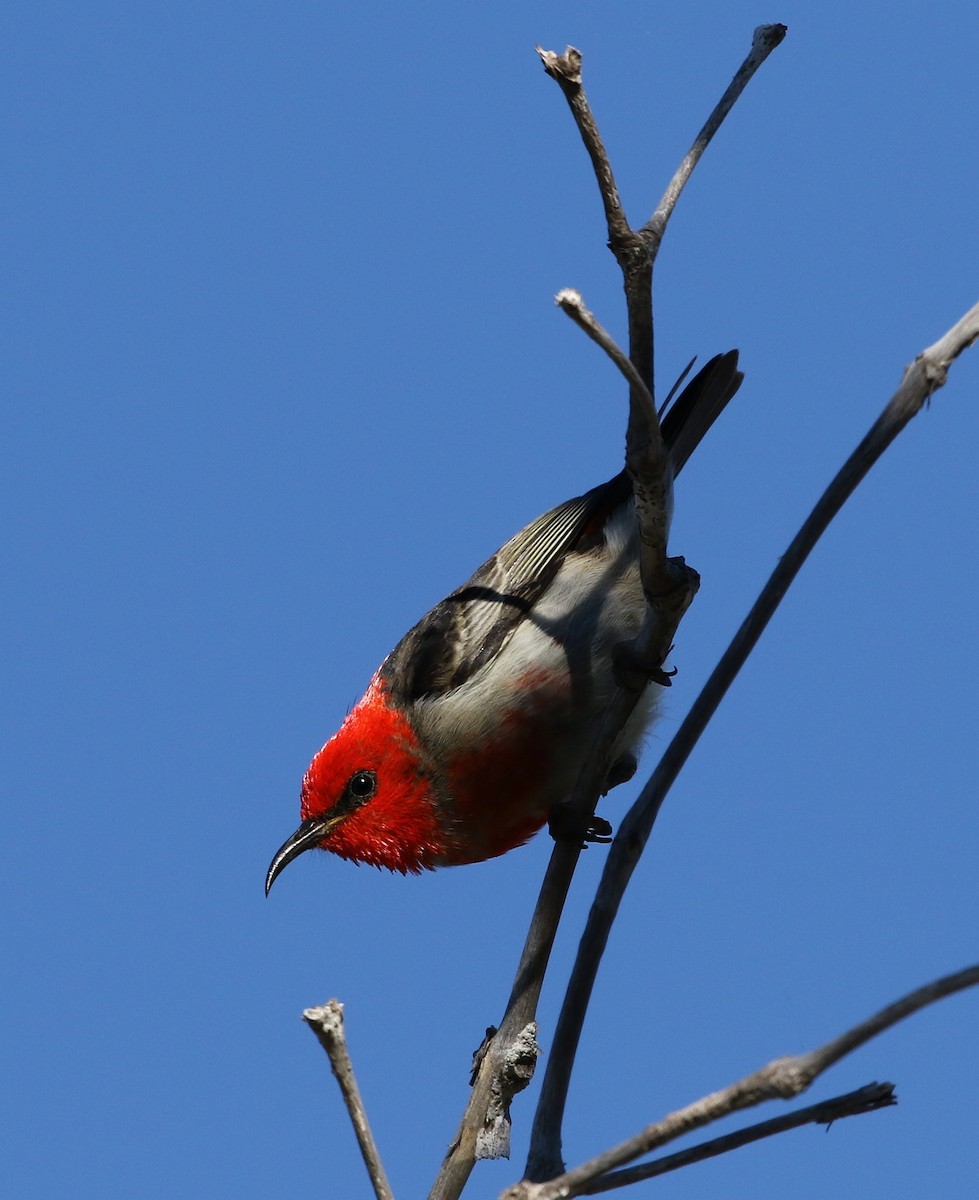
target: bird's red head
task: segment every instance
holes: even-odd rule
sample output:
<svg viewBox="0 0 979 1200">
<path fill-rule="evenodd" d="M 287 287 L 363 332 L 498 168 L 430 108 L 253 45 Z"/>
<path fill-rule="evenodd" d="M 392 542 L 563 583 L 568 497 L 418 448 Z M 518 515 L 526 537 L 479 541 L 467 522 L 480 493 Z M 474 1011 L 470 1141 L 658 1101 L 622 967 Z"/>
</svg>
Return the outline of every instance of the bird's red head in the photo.
<svg viewBox="0 0 979 1200">
<path fill-rule="evenodd" d="M 302 783 L 300 827 L 277 852 L 267 874 L 266 892 L 284 867 L 305 850 L 320 847 L 347 859 L 406 873 L 437 866 L 445 851 L 439 825 L 432 768 L 409 721 L 388 699 L 384 685 L 375 679 L 358 705 L 348 715 L 337 732 L 314 757 Z"/>
</svg>

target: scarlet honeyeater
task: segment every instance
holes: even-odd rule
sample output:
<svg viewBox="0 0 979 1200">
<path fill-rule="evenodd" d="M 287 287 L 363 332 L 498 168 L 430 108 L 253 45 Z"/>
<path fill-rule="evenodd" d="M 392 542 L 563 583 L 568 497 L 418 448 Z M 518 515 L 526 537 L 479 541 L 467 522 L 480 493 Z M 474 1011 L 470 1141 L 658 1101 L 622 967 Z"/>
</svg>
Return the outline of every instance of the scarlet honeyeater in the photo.
<svg viewBox="0 0 979 1200">
<path fill-rule="evenodd" d="M 646 610 L 638 563 L 638 533 L 631 483 L 625 473 L 549 511 L 515 535 L 464 584 L 429 612 L 384 660 L 360 701 L 312 761 L 301 786 L 301 825 L 276 854 L 267 873 L 266 892 L 285 866 L 305 850 L 320 846 L 342 857 L 405 873 L 490 859 L 525 842 L 572 791 L 583 757 L 615 690 L 614 647 L 636 636 Z M 675 475 L 742 382 L 735 351 L 715 357 L 692 379 L 663 417 L 662 429 Z M 613 749 L 611 773 L 633 754 L 652 715 L 657 687 L 650 685 Z"/>
</svg>

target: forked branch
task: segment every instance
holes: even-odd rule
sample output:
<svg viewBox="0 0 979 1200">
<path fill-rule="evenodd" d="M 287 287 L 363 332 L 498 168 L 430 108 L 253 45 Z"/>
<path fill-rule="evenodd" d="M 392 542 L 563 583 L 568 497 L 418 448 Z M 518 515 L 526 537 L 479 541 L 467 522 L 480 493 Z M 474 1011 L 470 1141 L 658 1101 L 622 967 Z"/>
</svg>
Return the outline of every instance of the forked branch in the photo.
<svg viewBox="0 0 979 1200">
<path fill-rule="evenodd" d="M 611 166 L 582 86 L 580 53 L 570 48 L 564 56 L 538 49 L 547 71 L 559 83 L 569 103 L 595 171 L 606 214 L 610 242 L 623 271 L 628 308 L 630 336 L 629 359 L 634 369 L 630 377 L 629 467 L 636 493 L 643 554 L 643 583 L 650 598 L 650 612 L 636 648 L 662 646 L 658 658 L 648 650 L 643 661 L 662 661 L 674 631 L 697 589 L 698 577 L 679 560 L 670 560 L 666 554 L 667 504 L 655 501 L 668 485 L 664 469 L 666 458 L 653 401 L 652 268 L 663 230 L 632 232 L 623 212 Z M 478 1156 L 507 1153 L 510 1097 L 525 1081 L 522 1076 L 515 1082 L 506 1067 L 516 1045 L 533 1025 L 539 995 L 557 928 L 580 851 L 579 842 L 557 841 L 546 872 L 501 1026 L 483 1050 L 468 1104 L 430 1195 L 430 1200 L 457 1200 Z M 592 813 L 606 782 L 609 748 L 631 713 L 641 689 L 620 687 L 582 770 L 570 807 L 579 813 Z M 766 54 L 757 53 L 761 35 L 757 30 L 752 52 L 699 137 L 695 158 L 687 157 L 676 173 L 685 181 L 706 145 L 755 70 L 784 35 L 784 27 L 764 27 L 770 30 Z M 682 189 L 682 185 L 671 194 L 670 211 Z"/>
<path fill-rule="evenodd" d="M 581 52 L 569 46 L 563 54 L 536 48 L 546 71 L 559 85 L 567 101 L 592 164 L 603 203 L 609 235 L 609 245 L 623 273 L 628 310 L 630 359 L 653 395 L 653 342 L 652 269 L 667 225 L 682 192 L 700 158 L 750 80 L 787 34 L 786 25 L 760 25 L 754 32 L 751 49 L 674 174 L 652 216 L 640 230 L 633 230 L 625 216 L 608 156 L 583 87 Z"/>
</svg>

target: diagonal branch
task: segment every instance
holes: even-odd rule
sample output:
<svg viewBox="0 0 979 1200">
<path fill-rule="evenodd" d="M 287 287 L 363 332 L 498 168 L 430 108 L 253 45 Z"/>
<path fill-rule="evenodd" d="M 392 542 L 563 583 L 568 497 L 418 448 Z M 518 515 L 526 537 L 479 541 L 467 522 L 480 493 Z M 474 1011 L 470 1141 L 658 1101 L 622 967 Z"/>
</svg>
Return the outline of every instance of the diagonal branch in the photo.
<svg viewBox="0 0 979 1200">
<path fill-rule="evenodd" d="M 979 984 L 979 964 L 916 989 L 839 1037 L 809 1053 L 778 1059 L 727 1087 L 687 1106 L 650 1125 L 632 1137 L 575 1168 L 542 1183 L 523 1181 L 504 1192 L 500 1200 L 563 1200 L 583 1194 L 591 1184 L 616 1168 L 677 1138 L 733 1113 L 775 1099 L 791 1099 L 807 1089 L 815 1078 L 846 1055 L 906 1017 L 950 994 Z"/>
<path fill-rule="evenodd" d="M 602 348 L 623 375 L 632 388 L 637 390 L 646 421 L 651 425 L 658 422 L 653 396 L 632 362 L 622 351 L 590 311 L 585 307 L 583 297 L 576 289 L 567 288 L 561 290 L 555 298 L 555 303 L 597 344 Z"/>
<path fill-rule="evenodd" d="M 555 1173 L 561 1161 L 561 1127 L 573 1063 L 591 993 L 610 930 L 626 888 L 649 837 L 658 812 L 672 784 L 815 544 L 842 506 L 894 439 L 946 380 L 949 367 L 960 354 L 979 338 L 979 303 L 907 368 L 901 384 L 869 431 L 821 497 L 786 552 L 668 746 L 654 772 L 622 823 L 612 847 L 587 921 L 560 1014 L 537 1109 L 527 1172 L 528 1178 L 546 1178 Z"/>
<path fill-rule="evenodd" d="M 329 1057 L 333 1073 L 337 1080 L 372 1184 L 376 1200 L 393 1200 L 393 1195 L 370 1128 L 347 1048 L 343 1025 L 343 1005 L 335 998 L 324 1005 L 304 1010 L 302 1017 L 313 1031 Z"/>
<path fill-rule="evenodd" d="M 838 1120 L 867 1113 L 898 1104 L 892 1083 L 873 1083 L 849 1093 L 814 1104 L 785 1115 L 752 1125 L 635 1167 L 609 1172 L 582 1188 L 581 1195 L 594 1195 L 647 1180 L 765 1139 L 810 1124 L 823 1124 L 828 1128 Z"/>
<path fill-rule="evenodd" d="M 751 49 L 678 168 L 652 216 L 639 233 L 647 240 L 650 253 L 654 258 L 667 225 L 681 193 L 700 158 L 735 103 L 759 68 L 784 39 L 788 29 L 784 24 L 761 25 L 754 30 Z"/>
</svg>

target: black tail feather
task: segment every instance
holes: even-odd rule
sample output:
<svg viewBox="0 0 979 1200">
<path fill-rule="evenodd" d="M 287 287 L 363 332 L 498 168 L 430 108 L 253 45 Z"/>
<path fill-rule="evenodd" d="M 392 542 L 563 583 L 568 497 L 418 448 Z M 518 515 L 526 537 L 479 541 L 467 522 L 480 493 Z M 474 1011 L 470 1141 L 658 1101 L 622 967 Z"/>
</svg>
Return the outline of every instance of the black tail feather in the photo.
<svg viewBox="0 0 979 1200">
<path fill-rule="evenodd" d="M 678 474 L 714 422 L 740 387 L 744 377 L 738 366 L 738 350 L 732 350 L 709 360 L 684 389 L 662 417 L 661 424 L 663 438 L 670 451 L 675 473 Z"/>
</svg>

